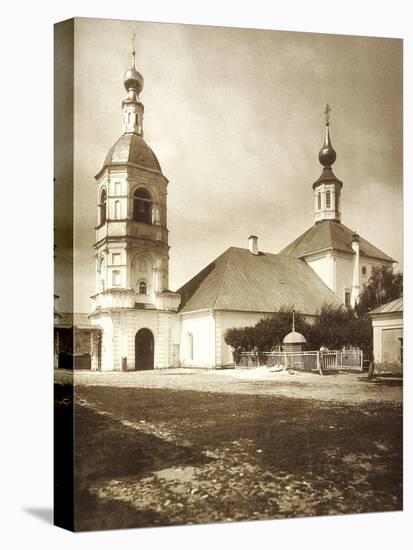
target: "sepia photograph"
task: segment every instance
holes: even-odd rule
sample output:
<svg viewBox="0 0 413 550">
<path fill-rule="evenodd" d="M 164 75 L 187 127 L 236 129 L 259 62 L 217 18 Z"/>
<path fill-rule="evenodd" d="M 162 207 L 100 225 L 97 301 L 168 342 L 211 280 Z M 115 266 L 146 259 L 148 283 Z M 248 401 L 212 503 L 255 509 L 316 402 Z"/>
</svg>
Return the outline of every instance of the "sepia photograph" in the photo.
<svg viewBox="0 0 413 550">
<path fill-rule="evenodd" d="M 54 523 L 72 532 L 403 511 L 403 39 L 109 19 L 73 18 L 54 25 Z"/>
</svg>

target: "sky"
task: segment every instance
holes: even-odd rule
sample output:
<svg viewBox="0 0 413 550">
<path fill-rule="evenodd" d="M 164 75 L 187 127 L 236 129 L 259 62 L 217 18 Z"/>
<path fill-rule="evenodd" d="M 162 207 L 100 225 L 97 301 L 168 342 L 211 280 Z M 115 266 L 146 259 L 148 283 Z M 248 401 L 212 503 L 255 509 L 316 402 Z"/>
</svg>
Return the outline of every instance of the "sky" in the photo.
<svg viewBox="0 0 413 550">
<path fill-rule="evenodd" d="M 168 180 L 168 221 L 170 252 L 170 288 L 174 291 L 230 246 L 246 247 L 249 234 L 258 235 L 260 250 L 277 253 L 313 224 L 313 183 L 323 170 L 317 159 L 324 135 L 324 109 L 327 101 L 332 108 L 330 131 L 337 158 L 333 170 L 342 182 L 342 222 L 398 261 L 402 269 L 402 136 L 402 40 L 395 39 L 109 20 L 77 19 L 75 26 L 74 147 L 74 177 L 75 311 L 91 312 L 90 296 L 95 293 L 94 228 L 96 221 L 96 176 L 108 151 L 122 133 L 121 100 L 126 96 L 122 76 L 131 64 L 131 36 L 136 33 L 137 67 L 146 81 L 140 97 L 145 107 L 144 138 L 154 151 Z M 69 269 L 68 219 L 71 213 L 67 206 L 68 172 L 63 162 L 56 165 L 55 176 L 59 191 L 55 198 L 56 286 L 59 311 L 68 311 L 71 303 L 66 282 Z"/>
</svg>

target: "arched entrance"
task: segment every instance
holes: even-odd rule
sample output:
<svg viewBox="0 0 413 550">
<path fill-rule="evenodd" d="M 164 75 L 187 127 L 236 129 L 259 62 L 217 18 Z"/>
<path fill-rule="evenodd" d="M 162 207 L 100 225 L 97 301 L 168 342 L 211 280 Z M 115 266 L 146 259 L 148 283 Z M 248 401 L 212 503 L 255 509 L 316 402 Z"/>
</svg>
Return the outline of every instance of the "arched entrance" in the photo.
<svg viewBox="0 0 413 550">
<path fill-rule="evenodd" d="M 135 370 L 150 370 L 154 368 L 154 338 L 152 332 L 146 328 L 142 328 L 136 333 L 135 338 Z"/>
</svg>

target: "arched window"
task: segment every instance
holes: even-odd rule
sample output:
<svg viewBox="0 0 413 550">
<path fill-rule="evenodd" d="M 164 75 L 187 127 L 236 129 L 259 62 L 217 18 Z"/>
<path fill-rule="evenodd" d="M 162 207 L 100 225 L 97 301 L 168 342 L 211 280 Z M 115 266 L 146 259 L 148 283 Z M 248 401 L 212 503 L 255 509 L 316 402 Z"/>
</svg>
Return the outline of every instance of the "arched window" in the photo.
<svg viewBox="0 0 413 550">
<path fill-rule="evenodd" d="M 133 200 L 133 220 L 140 222 L 150 224 L 152 223 L 152 202 L 151 197 L 149 193 L 146 189 L 142 188 L 138 188 L 134 193 Z"/>
<path fill-rule="evenodd" d="M 147 295 L 147 285 L 146 281 L 143 281 L 143 280 L 138 283 L 138 293 L 141 295 Z"/>
<path fill-rule="evenodd" d="M 318 210 L 321 210 L 321 193 L 318 193 L 317 200 L 318 198 Z"/>
<path fill-rule="evenodd" d="M 326 208 L 330 208 L 331 206 L 331 192 L 328 190 L 326 193 Z"/>
<path fill-rule="evenodd" d="M 112 286 L 121 286 L 121 272 L 118 270 L 114 270 L 112 273 Z"/>
<path fill-rule="evenodd" d="M 99 210 L 100 216 L 100 225 L 103 225 L 106 221 L 106 210 L 107 196 L 106 191 L 107 190 L 103 189 L 100 198 Z"/>
<path fill-rule="evenodd" d="M 365 276 L 367 272 L 366 266 L 363 266 L 362 269 L 362 275 L 363 275 Z"/>
<path fill-rule="evenodd" d="M 121 204 L 119 200 L 116 200 L 115 203 L 115 219 L 121 219 Z"/>
</svg>

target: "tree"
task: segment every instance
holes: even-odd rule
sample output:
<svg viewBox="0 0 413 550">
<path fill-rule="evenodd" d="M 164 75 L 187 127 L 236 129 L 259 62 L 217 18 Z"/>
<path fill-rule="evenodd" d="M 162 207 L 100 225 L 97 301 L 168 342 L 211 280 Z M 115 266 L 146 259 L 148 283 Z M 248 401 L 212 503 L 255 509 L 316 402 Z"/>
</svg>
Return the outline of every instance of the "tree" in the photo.
<svg viewBox="0 0 413 550">
<path fill-rule="evenodd" d="M 356 312 L 359 317 L 363 316 L 369 311 L 384 304 L 403 296 L 403 274 L 400 272 L 394 272 L 393 268 L 382 266 L 376 266 L 372 268 L 371 275 L 360 296 L 359 301 L 355 307 Z"/>
<path fill-rule="evenodd" d="M 224 337 L 227 344 L 231 346 L 233 350 L 244 351 L 252 351 L 257 348 L 260 352 L 270 351 L 277 347 L 282 345 L 284 337 L 292 330 L 293 308 L 281 308 L 276 314 L 262 318 L 254 326 L 250 326 L 238 328 L 231 328 L 227 330 Z M 300 313 L 295 313 L 295 331 L 302 333 L 305 337 L 309 332 L 310 326 Z"/>
<path fill-rule="evenodd" d="M 319 315 L 314 323 L 311 327 L 307 338 L 309 349 L 316 350 L 323 346 L 337 350 L 346 347 L 354 347 L 362 349 L 366 358 L 370 357 L 372 350 L 373 333 L 371 319 L 368 317 L 358 317 L 355 311 L 342 306 L 324 305 L 321 310 Z"/>
<path fill-rule="evenodd" d="M 366 358 L 371 357 L 373 335 L 371 319 L 367 316 L 363 317 L 357 316 L 355 311 L 344 306 L 324 305 L 313 324 L 309 324 L 301 314 L 295 312 L 295 330 L 303 334 L 307 341 L 309 350 L 319 350 L 321 346 L 325 346 L 332 350 L 339 350 L 344 347 L 353 347 L 362 349 Z M 273 315 L 262 318 L 253 326 L 228 329 L 225 334 L 225 342 L 233 348 L 235 362 L 241 352 L 264 352 L 271 351 L 282 345 L 284 337 L 292 330 L 292 309 L 283 308 Z"/>
<path fill-rule="evenodd" d="M 276 315 L 266 317 L 258 321 L 255 326 L 256 347 L 261 351 L 270 351 L 282 345 L 284 337 L 292 330 L 293 312 L 293 308 L 281 308 Z M 306 338 L 311 326 L 305 321 L 304 316 L 299 313 L 294 313 L 295 331 L 302 333 Z"/>
</svg>

